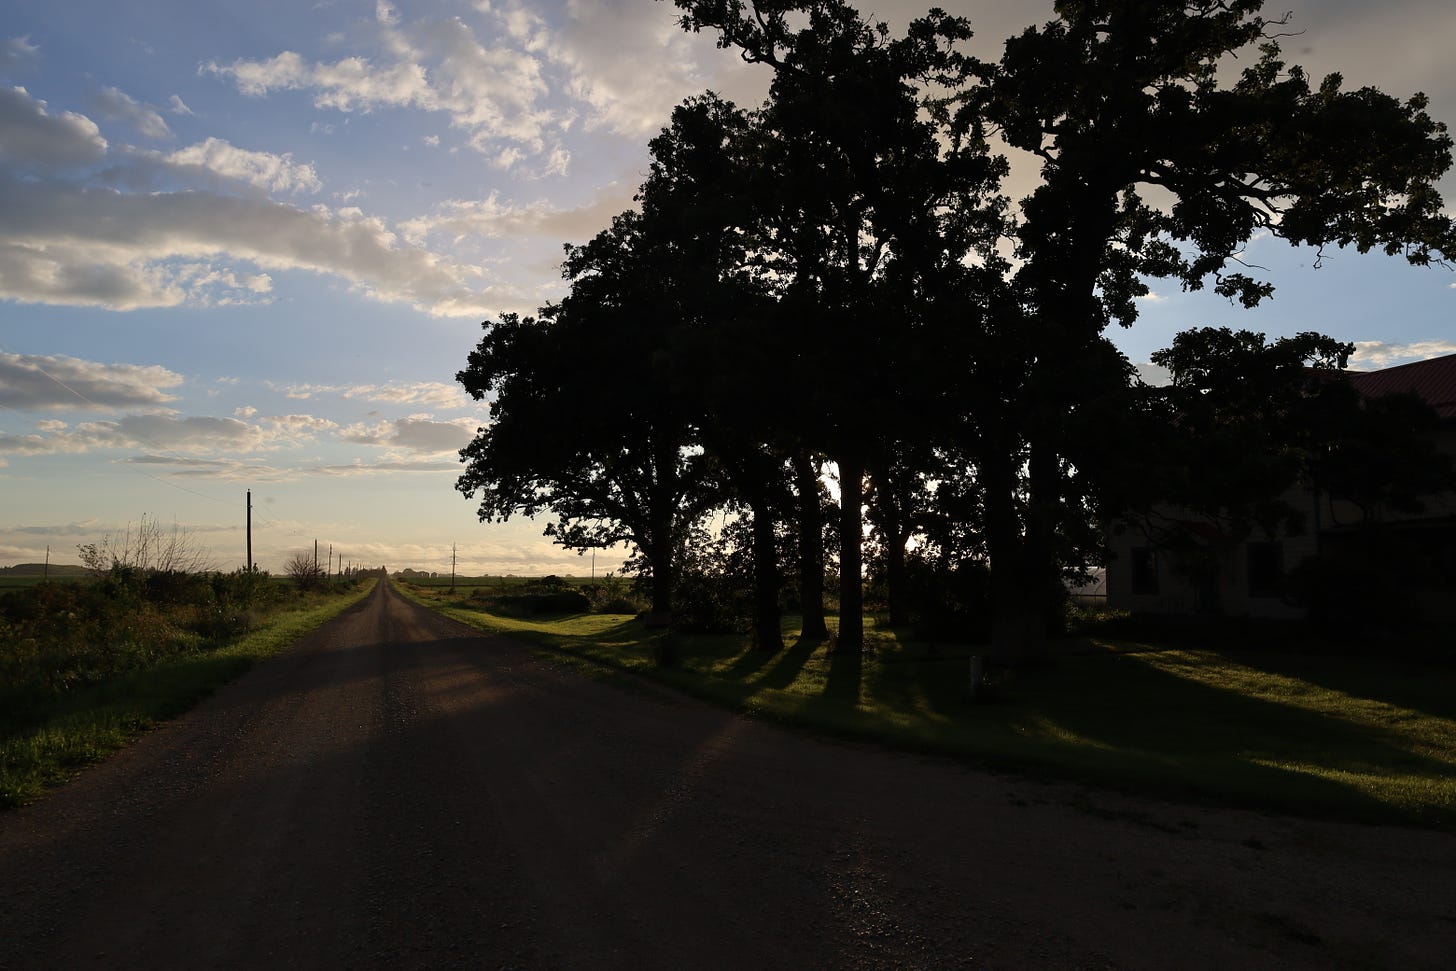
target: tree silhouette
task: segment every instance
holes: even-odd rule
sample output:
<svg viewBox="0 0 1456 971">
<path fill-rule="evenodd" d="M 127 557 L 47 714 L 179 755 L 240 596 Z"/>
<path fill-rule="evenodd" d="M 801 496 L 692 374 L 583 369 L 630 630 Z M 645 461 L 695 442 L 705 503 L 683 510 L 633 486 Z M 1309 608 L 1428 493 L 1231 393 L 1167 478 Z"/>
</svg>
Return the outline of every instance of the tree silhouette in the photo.
<svg viewBox="0 0 1456 971">
<path fill-rule="evenodd" d="M 1111 323 L 1131 325 L 1148 278 L 1173 280 L 1189 290 L 1206 286 L 1248 307 L 1269 296 L 1274 287 L 1247 272 L 1238 255 L 1257 232 L 1298 244 L 1378 249 L 1421 265 L 1451 254 L 1456 236 L 1434 184 L 1450 165 L 1451 139 L 1427 113 L 1421 94 L 1403 102 L 1370 88 L 1346 91 L 1338 74 L 1313 87 L 1302 70 L 1282 62 L 1276 38 L 1284 23 L 1261 17 L 1259 0 L 1192 0 L 1172 4 L 1142 0 L 1058 2 L 1056 20 L 1009 40 L 999 64 L 984 66 L 967 103 L 1011 145 L 1041 160 L 1040 183 L 1022 203 L 1013 236 L 1019 265 L 1013 278 L 1033 351 L 1019 394 L 1024 406 L 1012 433 L 1026 448 L 1024 488 L 1005 472 L 986 488 L 997 495 L 995 520 L 1017 512 L 1006 494 L 1024 495 L 1016 522 L 988 529 L 994 571 L 1012 567 L 1012 588 L 997 601 L 1020 615 L 1019 623 L 1003 625 L 998 639 L 1005 653 L 1023 652 L 1043 636 L 1052 594 L 1059 589 L 1055 538 L 1068 527 L 1068 478 L 1079 425 L 1067 420 L 1117 392 L 1126 364 L 1106 352 L 1102 331 Z M 1254 55 L 1233 81 L 1222 81 L 1231 58 Z"/>
</svg>

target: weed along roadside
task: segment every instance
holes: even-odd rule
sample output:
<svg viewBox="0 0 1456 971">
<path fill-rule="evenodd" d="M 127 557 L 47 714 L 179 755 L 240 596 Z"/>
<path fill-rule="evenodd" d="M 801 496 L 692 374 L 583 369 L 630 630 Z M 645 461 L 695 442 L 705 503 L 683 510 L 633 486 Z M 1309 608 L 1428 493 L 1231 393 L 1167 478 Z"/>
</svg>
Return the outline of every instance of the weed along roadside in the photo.
<svg viewBox="0 0 1456 971">
<path fill-rule="evenodd" d="M 1456 824 L 1456 698 L 1449 693 L 1450 670 L 1415 662 L 1259 651 L 1192 649 L 1095 636 L 1068 643 L 1066 651 L 1012 671 L 989 668 L 976 704 L 969 698 L 968 677 L 975 648 L 924 642 L 870 625 L 863 656 L 832 657 L 824 644 L 797 640 L 797 617 L 785 618 L 785 651 L 769 654 L 752 650 L 748 635 L 668 633 L 629 614 L 572 612 L 534 613 L 478 596 L 479 586 L 463 582 L 455 593 L 438 586 L 398 583 L 405 596 L 471 626 L 545 647 L 541 654 L 622 682 L 612 671 L 644 677 L 747 714 L 847 737 L 966 759 L 984 767 L 1097 784 L 1146 795 L 1336 819 L 1446 827 Z"/>
<path fill-rule="evenodd" d="M 0 615 L 0 810 L 31 801 L 84 765 L 98 761 L 154 725 L 182 713 L 259 661 L 272 656 L 366 597 L 377 581 L 362 576 L 324 583 L 299 591 L 281 579 L 240 571 L 234 574 L 118 575 L 71 583 L 42 585 L 7 594 Z"/>
</svg>

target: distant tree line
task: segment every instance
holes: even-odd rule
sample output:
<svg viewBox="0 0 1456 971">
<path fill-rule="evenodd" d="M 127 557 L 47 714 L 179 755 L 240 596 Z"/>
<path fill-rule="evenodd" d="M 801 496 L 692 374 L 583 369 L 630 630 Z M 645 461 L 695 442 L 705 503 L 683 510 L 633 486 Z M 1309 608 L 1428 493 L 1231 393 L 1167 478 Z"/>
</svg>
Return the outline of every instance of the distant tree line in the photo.
<svg viewBox="0 0 1456 971">
<path fill-rule="evenodd" d="M 1399 501 L 1391 481 L 1365 482 L 1346 442 L 1357 425 L 1368 442 L 1402 442 L 1427 483 L 1449 473 L 1410 430 L 1430 419 L 1408 402 L 1374 414 L 1335 377 L 1354 348 L 1311 333 L 1269 343 L 1260 335 L 1209 328 L 1183 334 L 1156 359 L 1174 375 L 1171 387 L 1149 388 L 1105 333 L 1134 323 L 1151 281 L 1215 292 L 1251 308 L 1273 293 L 1239 258 L 1253 236 L 1400 255 L 1416 266 L 1447 260 L 1456 236 L 1434 184 L 1451 164 L 1451 140 L 1418 94 L 1403 102 L 1371 88 L 1347 90 L 1337 74 L 1315 83 L 1279 53 L 1285 22 L 1263 17 L 1259 0 L 1065 0 L 1052 21 L 1009 39 L 996 63 L 966 54 L 970 22 L 934 9 L 897 37 L 841 1 L 676 0 L 684 29 L 707 32 L 773 74 L 766 102 L 746 110 L 709 92 L 682 103 L 650 147 L 652 162 L 635 204 L 586 244 L 566 246 L 567 295 L 529 318 L 507 313 L 492 321 L 457 379 L 493 416 L 463 453 L 459 491 L 478 500 L 481 521 L 547 514 L 553 540 L 577 551 L 630 543 L 658 614 L 703 607 L 703 577 L 737 576 L 758 648 L 781 648 L 780 611 L 789 602 L 803 611 L 805 637 L 823 637 L 826 578 L 837 574 L 838 651 L 861 650 L 865 564 L 896 624 L 923 603 L 973 595 L 991 610 L 990 638 L 1005 658 L 1035 649 L 1054 624 L 1068 581 L 1103 560 L 1106 524 L 1171 501 L 1214 509 L 1245 530 L 1288 525 L 1278 496 L 1299 480 Z M 1009 198 L 1007 148 L 1040 167 L 1029 195 Z"/>
</svg>

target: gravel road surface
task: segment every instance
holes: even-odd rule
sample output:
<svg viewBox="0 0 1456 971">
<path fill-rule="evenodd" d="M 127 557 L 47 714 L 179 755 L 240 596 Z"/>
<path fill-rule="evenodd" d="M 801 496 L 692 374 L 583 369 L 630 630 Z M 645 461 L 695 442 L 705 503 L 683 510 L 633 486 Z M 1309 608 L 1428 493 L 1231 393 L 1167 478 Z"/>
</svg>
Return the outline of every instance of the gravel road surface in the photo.
<svg viewBox="0 0 1456 971">
<path fill-rule="evenodd" d="M 623 691 L 412 605 L 383 583 L 361 605 L 41 802 L 0 816 L 0 968 L 245 968 L 252 967 L 689 968 L 1456 967 L 1456 834 L 1387 827 L 1349 826 L 1177 805 L 976 771 L 954 763 L 812 738 L 717 710 L 651 685 Z"/>
</svg>

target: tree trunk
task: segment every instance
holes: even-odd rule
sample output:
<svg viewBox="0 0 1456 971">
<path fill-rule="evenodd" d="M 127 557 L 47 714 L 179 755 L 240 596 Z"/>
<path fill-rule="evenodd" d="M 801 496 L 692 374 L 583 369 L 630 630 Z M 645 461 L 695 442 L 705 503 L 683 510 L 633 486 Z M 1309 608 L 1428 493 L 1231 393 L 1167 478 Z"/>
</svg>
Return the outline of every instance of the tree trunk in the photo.
<svg viewBox="0 0 1456 971">
<path fill-rule="evenodd" d="M 863 555 L 863 463 L 858 459 L 842 455 L 837 458 L 840 487 L 840 617 L 836 648 L 839 653 L 860 653 L 863 649 L 863 594 L 862 577 Z"/>
<path fill-rule="evenodd" d="M 670 619 L 673 605 L 673 595 L 672 556 L 669 543 L 664 540 L 654 540 L 651 561 L 652 570 L 651 593 L 651 613 L 656 624 L 666 626 Z"/>
<path fill-rule="evenodd" d="M 909 537 L 900 526 L 886 539 L 886 575 L 889 623 L 893 629 L 908 625 L 911 619 L 907 595 L 907 565 L 906 547 Z"/>
<path fill-rule="evenodd" d="M 751 500 L 754 573 L 754 632 L 753 645 L 756 650 L 767 652 L 777 652 L 783 649 L 779 600 L 780 575 L 774 517 L 769 502 L 760 494 Z"/>
<path fill-rule="evenodd" d="M 676 498 L 669 483 L 675 471 L 673 464 L 677 456 L 665 454 L 668 449 L 658 446 L 656 475 L 652 493 L 649 499 L 652 533 L 649 553 L 652 570 L 651 597 L 654 624 L 665 626 L 669 624 L 673 607 L 674 569 L 674 515 Z"/>
<path fill-rule="evenodd" d="M 806 450 L 795 454 L 793 461 L 798 501 L 799 549 L 799 594 L 803 618 L 801 636 L 814 642 L 824 639 L 828 634 L 823 599 L 825 568 L 823 537 L 823 516 L 820 501 L 820 485 L 815 464 Z"/>
<path fill-rule="evenodd" d="M 909 536 L 902 512 L 901 497 L 888 471 L 882 471 L 872 476 L 875 485 L 872 502 L 877 508 L 878 526 L 885 552 L 885 575 L 889 623 L 892 628 L 909 624 L 906 576 L 906 546 Z"/>
<path fill-rule="evenodd" d="M 991 656 L 1002 662 L 1013 663 L 1023 658 L 1028 652 L 1030 632 L 1027 628 L 1027 607 L 1024 581 L 1023 546 L 1019 517 L 1016 511 L 1016 480 L 1009 454 L 988 454 L 982 458 L 980 471 L 985 493 L 985 536 L 991 569 Z"/>
<path fill-rule="evenodd" d="M 1028 649 L 1035 654 L 1043 652 L 1053 627 L 1053 620 L 1060 606 L 1060 575 L 1056 552 L 1056 539 L 1063 490 L 1059 456 L 1047 445 L 1033 442 L 1028 468 L 1030 477 L 1022 571 L 1026 600 L 1024 604 L 1028 627 Z"/>
</svg>

